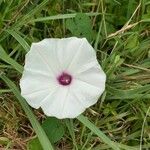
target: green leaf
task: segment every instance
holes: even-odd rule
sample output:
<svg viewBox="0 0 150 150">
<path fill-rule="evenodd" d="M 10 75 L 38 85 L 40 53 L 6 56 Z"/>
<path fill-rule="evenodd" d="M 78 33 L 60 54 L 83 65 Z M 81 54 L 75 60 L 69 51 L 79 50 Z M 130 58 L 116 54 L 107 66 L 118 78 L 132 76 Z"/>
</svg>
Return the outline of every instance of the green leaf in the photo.
<svg viewBox="0 0 150 150">
<path fill-rule="evenodd" d="M 1 59 L 5 62 L 9 64 L 20 73 L 24 72 L 23 71 L 23 67 L 13 59 L 9 57 L 9 56 L 5 51 L 1 45 L 0 46 L 0 59 Z"/>
<path fill-rule="evenodd" d="M 26 41 L 15 31 L 13 30 L 7 30 L 9 29 L 5 30 L 14 37 L 20 44 L 24 49 L 27 53 L 28 52 L 30 48 L 30 47 Z"/>
<path fill-rule="evenodd" d="M 71 13 L 73 14 L 60 14 L 52 16 L 41 17 L 39 18 L 30 20 L 29 22 L 40 22 L 52 20 L 66 19 L 73 18 L 76 16 L 76 13 Z M 84 13 L 88 16 L 97 16 L 101 14 L 102 13 L 93 12 L 89 12 L 91 13 Z"/>
<path fill-rule="evenodd" d="M 147 85 L 135 88 L 136 89 L 123 90 L 117 89 L 111 86 L 108 86 L 107 84 L 107 90 L 109 94 L 107 94 L 107 99 L 123 99 L 121 98 L 128 99 L 137 98 L 146 99 L 150 98 L 150 94 L 146 94 L 147 90 L 148 92 L 150 88 L 150 85 Z"/>
<path fill-rule="evenodd" d="M 125 49 L 129 49 L 131 51 L 129 52 L 134 52 L 135 50 L 139 45 L 139 38 L 138 40 L 139 36 L 138 34 L 133 34 L 131 35 L 130 35 L 126 42 L 125 47 Z"/>
<path fill-rule="evenodd" d="M 31 140 L 27 143 L 27 150 L 43 150 L 38 138 L 35 138 Z"/>
<path fill-rule="evenodd" d="M 55 143 L 60 140 L 63 136 L 65 132 L 64 126 L 63 125 L 60 120 L 59 120 L 56 118 L 52 117 L 49 117 L 43 122 L 42 126 L 47 135 L 49 139 L 52 143 Z"/>
<path fill-rule="evenodd" d="M 74 36 L 81 37 L 86 37 L 89 41 L 93 40 L 94 36 L 94 33 L 92 29 L 92 26 L 90 18 L 85 14 L 81 13 L 80 13 L 76 15 L 74 19 L 68 19 L 66 22 L 66 28 L 70 30 L 70 31 Z"/>
<path fill-rule="evenodd" d="M 65 119 L 65 122 L 69 132 L 73 141 L 73 144 L 77 150 L 78 150 L 78 147 L 76 141 L 74 128 L 73 121 L 73 119 Z"/>
<path fill-rule="evenodd" d="M 10 139 L 6 137 L 2 137 L 1 135 L 0 140 L 0 145 L 7 145 L 10 141 Z"/>
</svg>

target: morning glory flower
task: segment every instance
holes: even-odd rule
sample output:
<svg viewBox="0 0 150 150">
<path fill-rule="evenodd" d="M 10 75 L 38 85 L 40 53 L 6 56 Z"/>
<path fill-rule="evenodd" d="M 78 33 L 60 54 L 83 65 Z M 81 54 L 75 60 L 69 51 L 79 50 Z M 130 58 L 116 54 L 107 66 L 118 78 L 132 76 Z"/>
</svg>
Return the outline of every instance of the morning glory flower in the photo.
<svg viewBox="0 0 150 150">
<path fill-rule="evenodd" d="M 32 43 L 30 50 L 26 55 L 25 60 L 25 64 L 23 74 L 21 80 L 20 79 L 21 94 L 26 100 L 30 106 L 37 109 L 41 107 L 44 113 L 48 116 L 52 116 L 56 117 L 60 119 L 65 118 L 74 118 L 81 114 L 84 110 L 97 102 L 99 97 L 104 92 L 105 86 L 106 76 L 99 64 L 96 57 L 96 53 L 92 47 L 85 38 L 69 37 L 71 38 L 64 38 L 60 39 L 54 38 L 48 38 L 36 43 Z"/>
</svg>

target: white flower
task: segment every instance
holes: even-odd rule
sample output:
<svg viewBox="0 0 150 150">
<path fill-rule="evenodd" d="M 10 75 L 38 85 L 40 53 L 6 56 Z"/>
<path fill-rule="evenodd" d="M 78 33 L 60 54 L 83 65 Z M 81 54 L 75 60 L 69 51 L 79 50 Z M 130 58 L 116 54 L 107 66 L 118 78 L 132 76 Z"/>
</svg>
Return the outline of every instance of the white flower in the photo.
<svg viewBox="0 0 150 150">
<path fill-rule="evenodd" d="M 96 103 L 99 97 L 105 89 L 105 84 L 106 78 L 105 74 L 98 63 L 96 58 L 96 54 L 94 50 L 85 38 L 69 37 L 71 38 L 56 39 L 52 38 L 43 40 L 37 43 L 33 43 L 30 50 L 27 54 L 25 60 L 24 72 L 20 81 L 21 95 L 25 98 L 29 105 L 37 109 L 37 108 L 41 107 L 47 116 L 54 116 L 61 119 L 64 118 L 72 118 L 76 117 L 80 114 L 87 108 L 92 105 Z"/>
</svg>

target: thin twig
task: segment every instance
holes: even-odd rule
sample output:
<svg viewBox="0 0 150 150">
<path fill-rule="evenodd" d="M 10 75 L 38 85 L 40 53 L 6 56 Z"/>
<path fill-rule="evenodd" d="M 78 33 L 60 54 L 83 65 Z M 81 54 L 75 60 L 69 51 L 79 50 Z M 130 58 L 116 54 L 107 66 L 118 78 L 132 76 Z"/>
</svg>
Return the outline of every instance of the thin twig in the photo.
<svg viewBox="0 0 150 150">
<path fill-rule="evenodd" d="M 139 24 L 141 21 L 131 24 L 130 23 L 133 18 L 137 12 L 141 5 L 141 1 L 139 4 L 140 5 L 138 5 L 130 18 L 121 29 L 116 32 L 109 35 L 108 38 L 110 38 L 117 35 L 121 33 L 123 33 L 127 30 L 132 28 Z M 130 24 L 130 25 L 129 26 L 129 24 Z"/>
<path fill-rule="evenodd" d="M 150 69 L 149 69 L 142 67 L 129 64 L 123 63 L 124 65 L 130 67 L 138 69 L 145 71 L 150 72 Z"/>
</svg>

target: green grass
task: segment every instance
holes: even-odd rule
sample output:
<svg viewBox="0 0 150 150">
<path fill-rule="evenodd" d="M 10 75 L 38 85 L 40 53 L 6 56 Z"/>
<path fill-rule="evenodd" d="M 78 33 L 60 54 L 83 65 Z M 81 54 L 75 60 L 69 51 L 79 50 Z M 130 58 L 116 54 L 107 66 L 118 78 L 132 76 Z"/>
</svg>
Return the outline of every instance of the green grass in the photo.
<svg viewBox="0 0 150 150">
<path fill-rule="evenodd" d="M 117 150 L 146 150 L 150 149 L 150 23 L 150 4 L 149 0 L 98 0 L 94 1 L 86 0 L 62 0 L 50 1 L 46 0 L 40 1 L 20 0 L 2 1 L 0 3 L 0 93 L 0 148 L 8 149 L 31 150 L 28 146 L 29 142 L 38 137 L 43 150 L 53 149 L 68 150 L 107 150 L 112 149 Z M 107 75 L 107 82 L 105 91 L 99 100 L 98 103 L 88 109 L 80 116 L 75 119 L 66 119 L 61 121 L 65 129 L 65 133 L 61 139 L 55 143 L 51 143 L 48 137 L 45 133 L 41 125 L 46 118 L 41 110 L 37 110 L 31 109 L 20 95 L 18 83 L 23 70 L 24 60 L 25 54 L 29 51 L 31 43 L 49 37 L 58 38 L 69 37 L 71 36 L 86 36 L 97 52 L 97 58 Z M 76 23 L 80 34 L 71 26 L 65 25 L 74 21 L 76 15 L 84 12 L 90 19 L 91 23 L 88 25 L 88 18 Z M 89 39 L 89 32 L 91 36 Z M 79 27 L 84 25 L 84 27 Z"/>
</svg>

